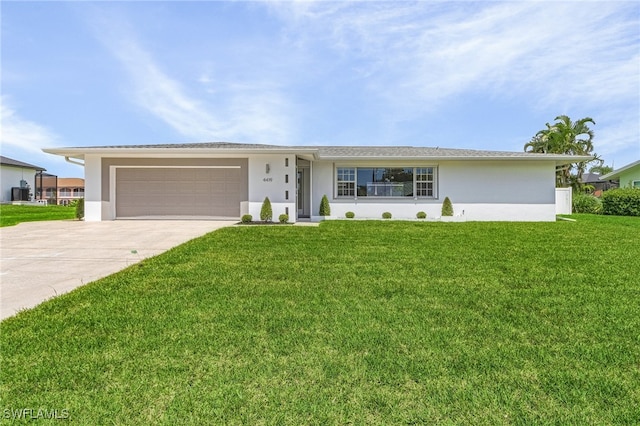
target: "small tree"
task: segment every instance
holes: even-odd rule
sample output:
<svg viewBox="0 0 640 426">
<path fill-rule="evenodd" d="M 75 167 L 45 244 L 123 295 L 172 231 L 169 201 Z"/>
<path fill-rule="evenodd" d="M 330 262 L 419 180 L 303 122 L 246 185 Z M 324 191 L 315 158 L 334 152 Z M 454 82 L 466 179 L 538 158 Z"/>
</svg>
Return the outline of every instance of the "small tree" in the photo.
<svg viewBox="0 0 640 426">
<path fill-rule="evenodd" d="M 84 216 L 84 198 L 81 198 L 77 200 L 75 207 L 75 215 L 78 220 L 80 220 L 85 217 Z"/>
<path fill-rule="evenodd" d="M 262 205 L 260 213 L 260 219 L 265 222 L 271 222 L 272 220 L 273 212 L 272 214 L 272 209 L 270 201 L 268 197 L 265 197 L 265 198 Z"/>
<path fill-rule="evenodd" d="M 321 200 L 319 211 L 320 216 L 330 216 L 330 206 L 329 201 L 326 195 L 323 195 L 322 199 Z"/>
<path fill-rule="evenodd" d="M 454 210 L 453 212 L 453 207 L 449 197 L 445 197 L 442 207 L 441 216 L 453 216 Z"/>
</svg>

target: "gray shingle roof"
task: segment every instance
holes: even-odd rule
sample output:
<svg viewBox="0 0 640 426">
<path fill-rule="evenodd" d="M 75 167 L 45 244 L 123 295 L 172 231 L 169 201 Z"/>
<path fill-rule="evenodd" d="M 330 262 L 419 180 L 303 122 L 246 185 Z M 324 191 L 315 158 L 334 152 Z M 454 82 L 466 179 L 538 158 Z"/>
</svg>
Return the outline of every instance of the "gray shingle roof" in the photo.
<svg viewBox="0 0 640 426">
<path fill-rule="evenodd" d="M 535 154 L 523 152 L 497 151 L 478 150 L 431 147 L 391 146 L 318 146 L 319 154 L 320 158 L 334 159 L 335 158 L 358 158 L 364 157 L 368 158 L 377 157 L 385 158 L 389 157 L 402 158 L 466 158 L 473 157 L 478 158 L 489 157 L 493 158 L 497 157 L 520 158 L 545 157 L 545 154 Z"/>
<path fill-rule="evenodd" d="M 577 161 L 581 161 L 591 158 L 558 154 L 546 154 L 519 152 L 443 148 L 439 147 L 384 146 L 291 146 L 221 142 L 136 145 L 103 146 L 45 149 L 45 152 L 77 158 L 83 158 L 85 153 L 94 152 L 112 153 L 116 151 L 135 151 L 139 155 L 147 150 L 156 152 L 166 150 L 173 153 L 183 150 L 197 150 L 201 152 L 221 150 L 231 153 L 264 152 L 284 152 L 312 154 L 318 159 L 332 160 L 349 159 L 358 159 L 362 160 L 373 159 L 421 159 L 425 160 L 454 159 L 466 160 L 473 159 L 499 160 L 508 159 L 543 160 L 554 161 L 558 164 L 564 164 Z"/>
<path fill-rule="evenodd" d="M 9 166 L 32 169 L 40 171 L 45 171 L 46 169 L 39 166 L 37 166 L 27 163 L 12 159 L 4 156 L 0 156 L 0 164 L 8 166 Z"/>
<path fill-rule="evenodd" d="M 110 149 L 160 149 L 164 148 L 171 149 L 178 149 L 182 148 L 191 149 L 254 149 L 284 148 L 282 146 L 274 145 L 237 143 L 225 142 L 205 142 L 201 143 L 188 143 L 166 144 L 131 145 L 99 146 L 89 147 L 86 148 L 97 149 L 103 148 Z"/>
</svg>

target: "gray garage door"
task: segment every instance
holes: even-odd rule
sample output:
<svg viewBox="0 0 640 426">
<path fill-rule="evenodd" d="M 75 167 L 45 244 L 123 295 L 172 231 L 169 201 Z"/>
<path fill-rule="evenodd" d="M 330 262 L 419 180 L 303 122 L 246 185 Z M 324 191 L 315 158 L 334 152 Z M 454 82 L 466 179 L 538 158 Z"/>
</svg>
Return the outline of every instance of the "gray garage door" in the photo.
<svg viewBox="0 0 640 426">
<path fill-rule="evenodd" d="M 240 217 L 240 203 L 246 195 L 246 171 L 239 167 L 235 168 L 117 168 L 116 173 L 116 218 L 163 216 L 167 217 L 192 216 L 235 218 Z"/>
</svg>

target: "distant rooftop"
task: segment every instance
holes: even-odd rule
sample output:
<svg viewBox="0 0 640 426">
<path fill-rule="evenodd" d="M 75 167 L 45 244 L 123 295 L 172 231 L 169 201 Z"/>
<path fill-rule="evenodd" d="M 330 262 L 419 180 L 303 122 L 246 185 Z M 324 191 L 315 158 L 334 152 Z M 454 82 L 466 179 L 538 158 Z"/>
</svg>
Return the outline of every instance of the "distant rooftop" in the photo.
<svg viewBox="0 0 640 426">
<path fill-rule="evenodd" d="M 0 156 L 0 164 L 8 166 L 23 168 L 33 169 L 39 171 L 45 171 L 46 169 L 39 166 L 37 166 L 27 163 L 13 159 L 4 156 Z"/>
</svg>

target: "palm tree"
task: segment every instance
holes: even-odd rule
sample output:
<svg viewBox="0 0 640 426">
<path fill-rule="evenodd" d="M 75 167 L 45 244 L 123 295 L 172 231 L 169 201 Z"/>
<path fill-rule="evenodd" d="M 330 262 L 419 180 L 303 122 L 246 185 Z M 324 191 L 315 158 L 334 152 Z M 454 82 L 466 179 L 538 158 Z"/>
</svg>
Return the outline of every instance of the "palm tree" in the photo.
<svg viewBox="0 0 640 426">
<path fill-rule="evenodd" d="M 540 130 L 524 147 L 525 152 L 566 154 L 577 155 L 588 155 L 593 156 L 592 160 L 574 163 L 557 170 L 556 174 L 557 186 L 562 187 L 571 186 L 575 189 L 579 189 L 581 185 L 581 176 L 585 171 L 588 164 L 594 161 L 600 161 L 599 157 L 593 151 L 594 147 L 592 142 L 594 135 L 593 131 L 589 128 L 588 123 L 596 124 L 594 120 L 588 117 L 573 122 L 567 115 L 556 116 L 554 124 L 546 123 L 546 129 Z M 575 168 L 576 174 L 570 173 Z"/>
</svg>

